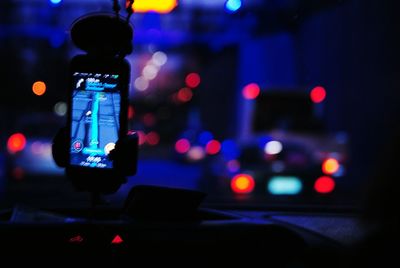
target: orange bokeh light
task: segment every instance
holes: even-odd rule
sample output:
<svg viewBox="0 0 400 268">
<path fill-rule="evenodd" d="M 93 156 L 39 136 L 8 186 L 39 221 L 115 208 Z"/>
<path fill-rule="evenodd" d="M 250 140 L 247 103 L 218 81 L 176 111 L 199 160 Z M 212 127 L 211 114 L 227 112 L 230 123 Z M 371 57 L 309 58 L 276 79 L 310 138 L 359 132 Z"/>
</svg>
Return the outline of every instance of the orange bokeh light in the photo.
<svg viewBox="0 0 400 268">
<path fill-rule="evenodd" d="M 236 193 L 242 194 L 246 194 L 250 193 L 254 190 L 255 184 L 254 178 L 251 176 L 247 174 L 238 174 L 232 179 L 231 184 L 231 189 Z"/>
<path fill-rule="evenodd" d="M 322 165 L 322 171 L 326 174 L 331 175 L 335 173 L 339 170 L 340 166 L 339 161 L 334 158 L 329 158 L 325 160 Z"/>
<path fill-rule="evenodd" d="M 42 96 L 46 91 L 46 84 L 42 81 L 36 81 L 32 86 L 32 90 L 34 94 L 38 96 Z"/>
<path fill-rule="evenodd" d="M 178 5 L 177 0 L 135 0 L 133 6 L 134 12 L 140 13 L 153 12 L 159 13 L 161 14 L 165 14 L 169 13 Z"/>
</svg>

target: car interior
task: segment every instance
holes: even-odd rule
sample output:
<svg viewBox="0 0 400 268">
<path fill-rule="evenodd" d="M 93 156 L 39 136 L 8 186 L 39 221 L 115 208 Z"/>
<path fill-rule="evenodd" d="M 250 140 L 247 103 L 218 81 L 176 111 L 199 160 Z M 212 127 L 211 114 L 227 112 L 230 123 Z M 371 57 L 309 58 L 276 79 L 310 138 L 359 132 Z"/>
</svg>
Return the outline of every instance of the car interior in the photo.
<svg viewBox="0 0 400 268">
<path fill-rule="evenodd" d="M 2 0 L 0 4 L 0 76 L 2 97 L 0 103 L 0 257 L 10 263 L 41 263 L 53 256 L 64 262 L 86 260 L 101 264 L 109 259 L 149 264 L 157 263 L 259 267 L 396 267 L 399 263 L 399 200 L 400 192 L 398 167 L 400 142 L 400 66 L 398 1 L 350 0 L 162 0 Z"/>
</svg>

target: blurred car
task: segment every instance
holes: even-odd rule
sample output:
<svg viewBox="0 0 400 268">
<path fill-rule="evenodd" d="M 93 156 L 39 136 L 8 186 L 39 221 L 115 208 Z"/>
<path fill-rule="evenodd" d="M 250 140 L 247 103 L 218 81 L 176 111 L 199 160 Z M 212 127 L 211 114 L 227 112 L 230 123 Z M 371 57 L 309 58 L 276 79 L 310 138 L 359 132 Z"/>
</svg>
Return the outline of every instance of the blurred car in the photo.
<svg viewBox="0 0 400 268">
<path fill-rule="evenodd" d="M 247 194 L 276 195 L 297 195 L 302 194 L 311 196 L 315 194 L 329 194 L 335 191 L 337 178 L 344 176 L 347 159 L 347 148 L 340 133 L 336 136 L 322 135 L 318 136 L 306 134 L 290 133 L 279 131 L 273 131 L 267 135 L 258 137 L 259 143 L 246 143 L 238 145 L 230 141 L 223 142 L 221 160 L 216 162 L 222 167 L 212 167 L 211 172 L 214 176 L 223 180 L 224 189 L 229 189 L 232 193 L 242 195 Z M 238 149 L 236 158 L 232 152 L 236 150 L 234 146 Z"/>
<path fill-rule="evenodd" d="M 19 180 L 27 176 L 54 175 L 63 175 L 63 169 L 57 167 L 53 159 L 51 150 L 52 140 L 55 134 L 62 125 L 63 121 L 58 116 L 47 113 L 34 113 L 32 114 L 25 115 L 17 120 L 13 131 L 9 136 L 7 140 L 6 167 L 6 173 L 11 177 L 17 180 Z"/>
<path fill-rule="evenodd" d="M 206 167 L 204 177 L 203 188 L 210 192 L 219 192 L 225 194 L 237 196 L 294 196 L 298 195 L 311 197 L 332 194 L 341 182 L 340 178 L 345 176 L 348 159 L 348 138 L 346 133 L 342 132 L 333 133 L 326 131 L 321 119 L 315 113 L 317 106 L 314 101 L 314 95 L 286 92 L 264 92 L 255 99 L 251 119 L 247 122 L 252 122 L 251 133 L 242 138 L 219 140 L 209 131 L 188 130 L 183 133 L 176 142 L 175 149 L 181 160 L 191 163 L 196 162 L 204 162 Z"/>
</svg>

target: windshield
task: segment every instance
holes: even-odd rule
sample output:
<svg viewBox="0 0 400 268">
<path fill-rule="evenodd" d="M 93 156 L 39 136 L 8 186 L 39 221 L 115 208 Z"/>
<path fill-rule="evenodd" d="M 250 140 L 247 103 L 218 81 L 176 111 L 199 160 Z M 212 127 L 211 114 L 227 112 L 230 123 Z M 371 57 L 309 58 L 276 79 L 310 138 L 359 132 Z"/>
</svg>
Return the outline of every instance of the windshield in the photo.
<svg viewBox="0 0 400 268">
<path fill-rule="evenodd" d="M 395 4 L 356 0 L 304 1 L 221 0 L 199 1 L 149 1 L 150 9 L 135 0 L 136 10 L 130 20 L 134 27 L 133 52 L 126 57 L 131 67 L 129 92 L 128 127 L 139 135 L 138 171 L 116 193 L 106 197 L 110 204 L 121 205 L 134 185 L 154 185 L 199 190 L 207 193 L 206 203 L 210 206 L 263 207 L 290 207 L 318 206 L 322 208 L 343 207 L 357 207 L 378 162 L 385 158 L 384 151 L 395 136 L 399 116 L 398 65 L 398 45 L 396 41 Z M 41 207 L 72 207 L 87 206 L 88 194 L 76 192 L 62 169 L 55 165 L 51 152 L 51 141 L 59 129 L 67 124 L 70 63 L 74 56 L 85 53 L 74 45 L 69 34 L 73 22 L 81 16 L 94 12 L 112 12 L 112 1 L 76 0 L 3 0 L 0 4 L 0 76 L 2 97 L 0 101 L 0 208 L 8 208 L 20 203 Z M 93 93 L 97 98 L 83 99 L 79 115 L 82 132 L 89 121 L 102 116 L 101 105 L 95 105 L 94 99 L 107 102 L 105 94 Z M 118 129 L 113 129 L 113 133 L 95 135 L 97 143 L 89 145 L 105 159 L 103 145 L 113 147 Z M 89 138 L 76 131 L 82 138 L 74 143 L 79 153 Z M 105 116 L 114 118 L 116 112 L 110 108 Z M 91 106 L 100 107 L 98 113 L 91 110 Z M 118 110 L 120 98 L 116 92 L 116 99 Z M 110 141 L 101 140 L 105 134 Z"/>
</svg>

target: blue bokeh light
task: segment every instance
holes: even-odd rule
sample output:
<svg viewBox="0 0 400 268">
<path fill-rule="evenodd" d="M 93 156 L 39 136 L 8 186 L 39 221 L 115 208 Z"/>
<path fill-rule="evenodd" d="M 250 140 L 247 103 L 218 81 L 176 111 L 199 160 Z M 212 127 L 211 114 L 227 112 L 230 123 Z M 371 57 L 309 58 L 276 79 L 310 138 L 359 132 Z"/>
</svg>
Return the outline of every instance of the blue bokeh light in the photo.
<svg viewBox="0 0 400 268">
<path fill-rule="evenodd" d="M 240 155 L 240 150 L 237 144 L 232 140 L 224 140 L 226 141 L 222 142 L 222 153 L 227 160 L 230 160 L 238 158 Z"/>
<path fill-rule="evenodd" d="M 64 33 L 62 32 L 56 32 L 52 34 L 49 40 L 50 41 L 50 45 L 54 48 L 58 48 L 62 46 L 64 43 L 66 39 L 66 37 Z"/>
<path fill-rule="evenodd" d="M 214 139 L 214 137 L 212 133 L 208 131 L 204 131 L 200 133 L 199 138 L 198 138 L 200 143 L 202 146 L 206 146 L 208 142 L 209 142 Z"/>
<path fill-rule="evenodd" d="M 237 11 L 241 8 L 242 4 L 242 1 L 240 0 L 228 0 L 227 2 L 226 0 L 225 7 L 228 12 L 229 12 L 233 13 Z"/>
<path fill-rule="evenodd" d="M 270 180 L 267 185 L 267 188 L 269 192 L 273 195 L 296 195 L 300 193 L 302 191 L 303 185 L 300 179 L 300 178 L 293 176 L 275 176 L 270 179 Z"/>
<path fill-rule="evenodd" d="M 61 3 L 63 1 L 61 0 L 50 0 L 51 3 L 55 5 L 57 5 Z"/>
</svg>

